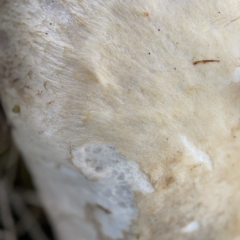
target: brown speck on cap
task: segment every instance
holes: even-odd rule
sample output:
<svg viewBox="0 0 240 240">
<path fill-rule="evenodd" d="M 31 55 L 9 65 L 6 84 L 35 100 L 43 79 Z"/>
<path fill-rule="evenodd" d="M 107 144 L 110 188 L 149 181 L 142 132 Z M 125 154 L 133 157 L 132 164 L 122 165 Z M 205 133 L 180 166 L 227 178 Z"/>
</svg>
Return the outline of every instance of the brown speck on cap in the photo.
<svg viewBox="0 0 240 240">
<path fill-rule="evenodd" d="M 20 113 L 20 106 L 19 105 L 15 105 L 12 109 L 12 112 L 15 113 Z"/>
<path fill-rule="evenodd" d="M 145 12 L 143 13 L 144 17 L 149 17 L 149 13 L 147 12 Z"/>
</svg>

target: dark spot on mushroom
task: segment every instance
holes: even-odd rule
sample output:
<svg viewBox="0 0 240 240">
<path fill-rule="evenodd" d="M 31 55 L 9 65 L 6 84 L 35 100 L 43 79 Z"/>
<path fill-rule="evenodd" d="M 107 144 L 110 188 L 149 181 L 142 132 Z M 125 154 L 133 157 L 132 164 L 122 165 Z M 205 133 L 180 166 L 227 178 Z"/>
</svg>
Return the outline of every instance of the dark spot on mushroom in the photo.
<svg viewBox="0 0 240 240">
<path fill-rule="evenodd" d="M 120 161 L 117 159 L 112 159 L 112 162 L 117 163 Z"/>
<path fill-rule="evenodd" d="M 116 149 L 112 146 L 108 146 L 108 147 L 110 150 L 114 150 Z"/>
<path fill-rule="evenodd" d="M 173 69 L 176 70 L 176 68 Z"/>
<path fill-rule="evenodd" d="M 96 204 L 96 206 L 107 214 L 111 214 L 112 212 L 108 209 L 102 206 L 103 205 Z"/>
<path fill-rule="evenodd" d="M 52 25 L 52 23 L 49 24 Z"/>
<path fill-rule="evenodd" d="M 199 61 L 194 61 L 193 64 L 194 65 L 201 63 L 205 63 L 203 64 L 207 63 L 218 62 L 220 62 L 220 60 L 197 60 Z"/>
<path fill-rule="evenodd" d="M 47 81 L 45 81 L 44 83 L 44 87 L 47 91 L 47 87 L 46 84 L 47 86 Z"/>
<path fill-rule="evenodd" d="M 145 17 L 149 17 L 149 13 L 148 12 L 144 12 L 143 14 Z"/>
<path fill-rule="evenodd" d="M 148 54 L 150 55 L 150 51 Z"/>
<path fill-rule="evenodd" d="M 19 82 L 19 78 L 16 78 L 12 80 L 11 83 L 15 84 L 18 80 Z"/>
<path fill-rule="evenodd" d="M 165 178 L 165 187 L 169 187 L 175 180 L 172 176 L 169 176 Z"/>
<path fill-rule="evenodd" d="M 55 101 L 49 101 L 51 102 L 47 102 L 46 106 L 48 106 L 54 102 Z"/>
<path fill-rule="evenodd" d="M 97 166 L 95 169 L 96 172 L 102 172 L 103 168 L 101 166 Z"/>
<path fill-rule="evenodd" d="M 138 233 L 136 235 L 136 239 L 140 239 L 141 235 L 142 234 Z"/>
<path fill-rule="evenodd" d="M 31 80 L 32 78 L 33 73 L 31 69 L 27 74 L 28 75 Z"/>
<path fill-rule="evenodd" d="M 12 109 L 12 112 L 15 113 L 20 113 L 20 106 L 19 105 L 15 105 Z"/>
<path fill-rule="evenodd" d="M 160 31 L 160 29 L 157 30 Z"/>
</svg>

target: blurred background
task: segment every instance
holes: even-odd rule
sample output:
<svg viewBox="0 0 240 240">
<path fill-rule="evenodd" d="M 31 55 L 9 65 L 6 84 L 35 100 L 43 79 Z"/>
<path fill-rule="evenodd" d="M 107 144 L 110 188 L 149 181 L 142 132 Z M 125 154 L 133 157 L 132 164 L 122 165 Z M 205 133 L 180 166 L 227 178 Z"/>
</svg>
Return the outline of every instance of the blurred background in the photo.
<svg viewBox="0 0 240 240">
<path fill-rule="evenodd" d="M 49 221 L 45 212 L 42 207 L 41 202 L 39 198 L 33 182 L 21 156 L 14 145 L 13 141 L 12 141 L 10 132 L 11 126 L 8 124 L 0 101 L 0 240 L 55 240 Z"/>
</svg>

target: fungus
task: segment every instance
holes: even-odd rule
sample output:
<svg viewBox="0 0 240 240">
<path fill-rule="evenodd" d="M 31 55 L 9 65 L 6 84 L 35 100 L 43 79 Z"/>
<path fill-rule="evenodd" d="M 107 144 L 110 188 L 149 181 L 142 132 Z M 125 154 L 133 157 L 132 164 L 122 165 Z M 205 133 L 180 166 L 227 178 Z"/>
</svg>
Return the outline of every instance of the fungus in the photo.
<svg viewBox="0 0 240 240">
<path fill-rule="evenodd" d="M 45 206 L 61 240 L 74 240 L 80 236 L 84 239 L 129 239 L 133 238 L 157 240 L 180 239 L 236 239 L 240 236 L 240 212 L 239 208 L 240 174 L 240 124 L 240 65 L 239 0 L 197 1 L 192 0 L 182 1 L 123 1 L 56 0 L 26 1 L 12 0 L 0 2 L 0 95 L 8 120 L 14 127 L 12 133 L 15 141 L 32 173 Z"/>
</svg>

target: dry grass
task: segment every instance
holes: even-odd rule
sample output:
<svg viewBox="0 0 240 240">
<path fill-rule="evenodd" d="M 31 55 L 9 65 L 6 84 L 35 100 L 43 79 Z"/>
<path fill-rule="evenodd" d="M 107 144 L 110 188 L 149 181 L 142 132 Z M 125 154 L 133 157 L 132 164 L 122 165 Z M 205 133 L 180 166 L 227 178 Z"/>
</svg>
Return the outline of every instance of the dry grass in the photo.
<svg viewBox="0 0 240 240">
<path fill-rule="evenodd" d="M 0 240 L 53 240 L 54 238 L 48 221 L 40 202 L 28 171 L 10 137 L 10 127 L 7 123 L 0 103 Z"/>
</svg>

